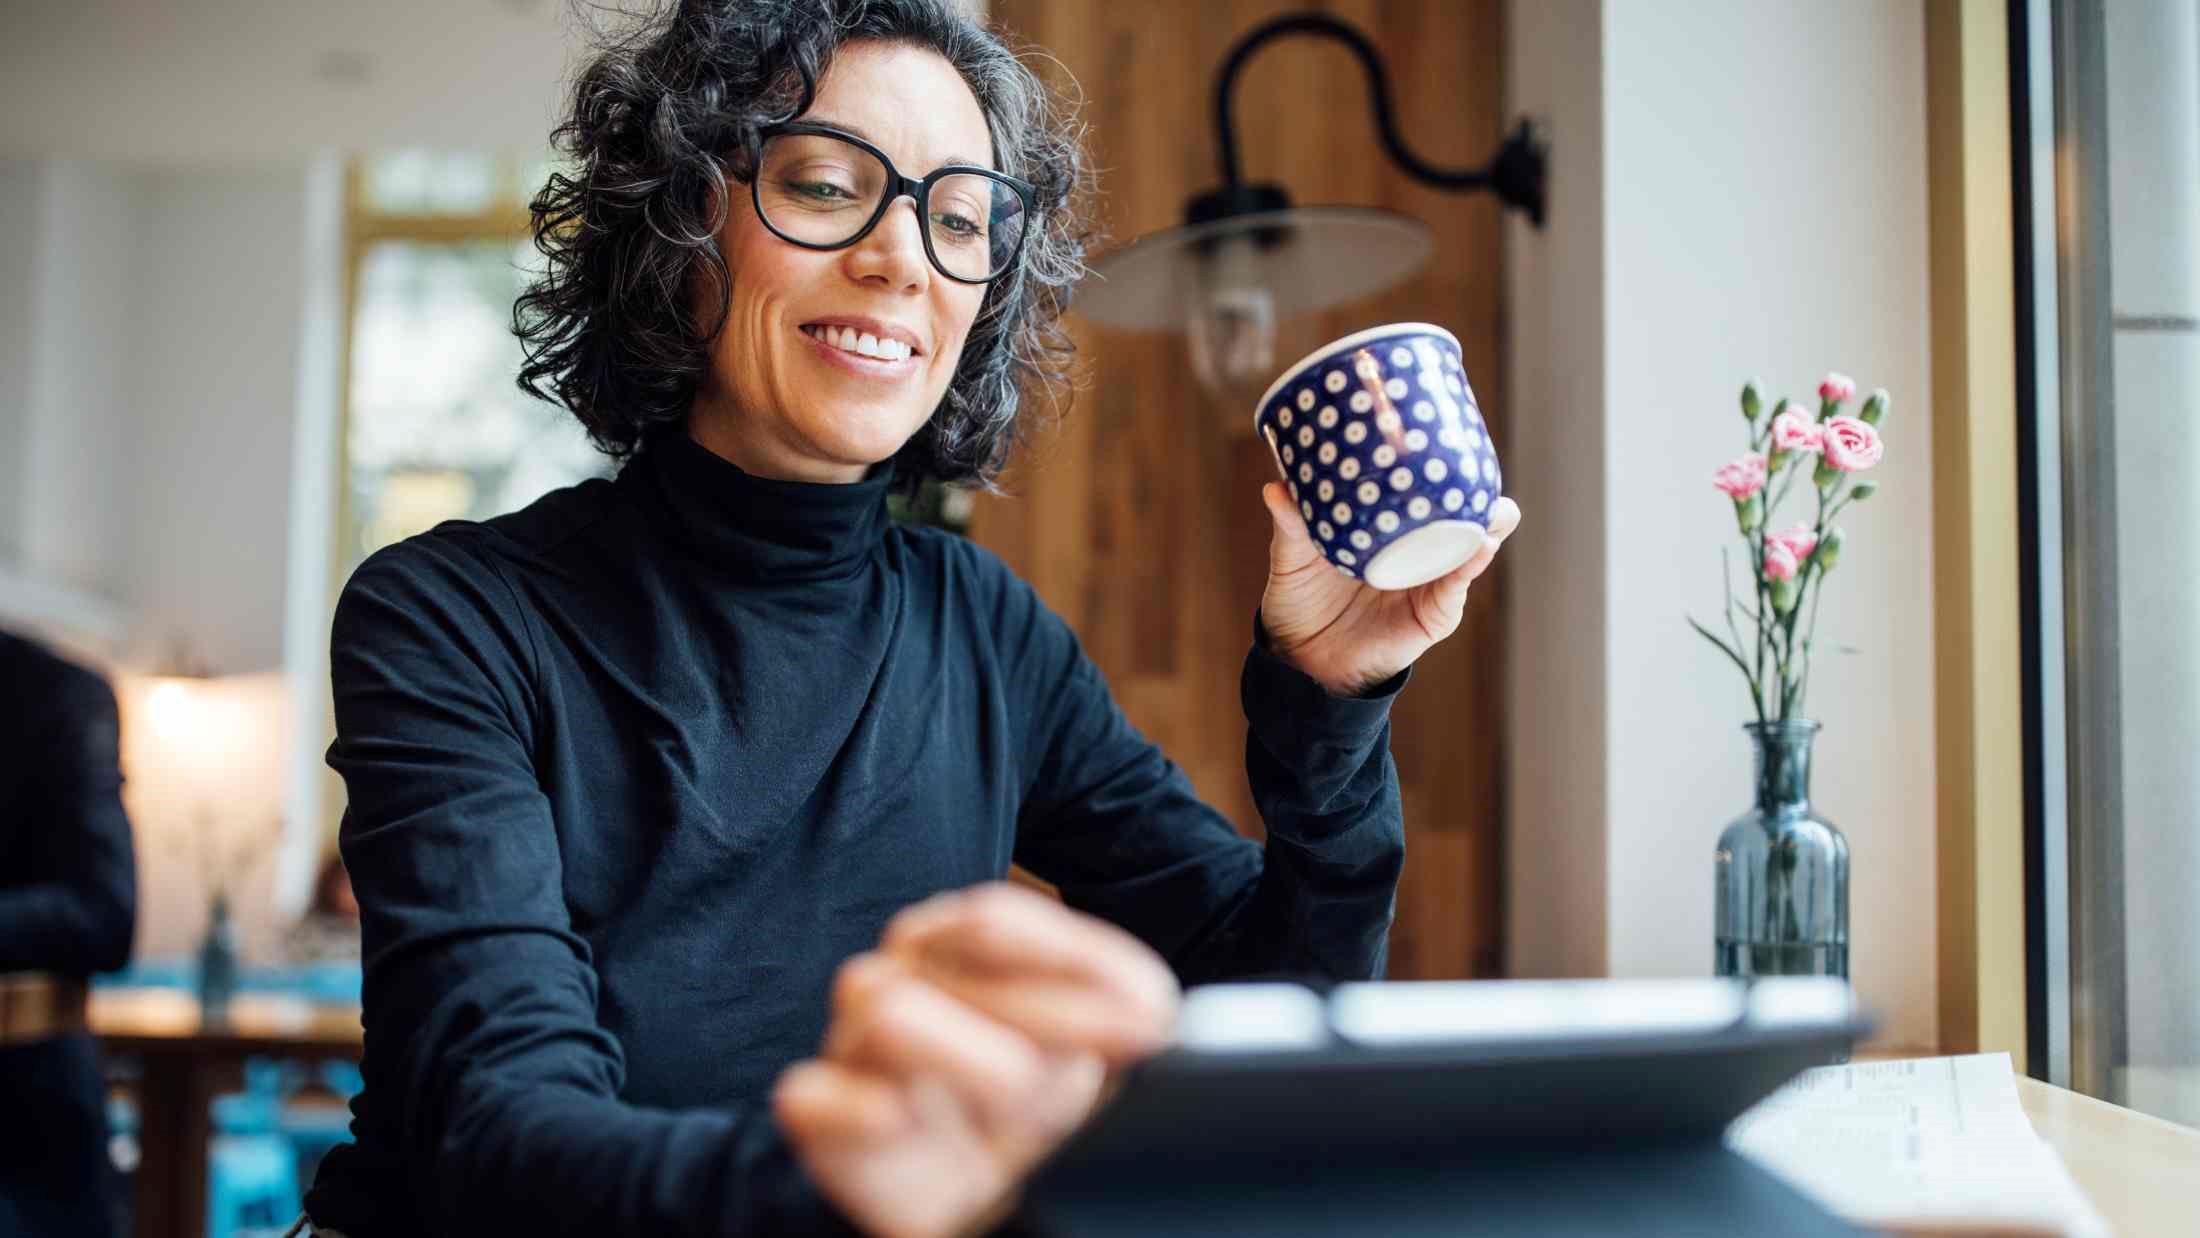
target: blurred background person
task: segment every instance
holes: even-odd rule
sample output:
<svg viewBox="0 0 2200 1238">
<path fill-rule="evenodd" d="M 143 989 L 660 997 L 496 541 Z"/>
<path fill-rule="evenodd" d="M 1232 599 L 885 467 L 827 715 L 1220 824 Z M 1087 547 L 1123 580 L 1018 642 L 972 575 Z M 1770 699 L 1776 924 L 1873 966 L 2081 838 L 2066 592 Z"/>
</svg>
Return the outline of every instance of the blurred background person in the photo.
<svg viewBox="0 0 2200 1238">
<path fill-rule="evenodd" d="M 101 677 L 21 637 L 0 631 L 0 691 L 8 704 L 0 713 L 0 1109 L 9 1115 L 0 1125 L 0 1235 L 104 1235 L 111 1232 L 104 1087 L 96 1047 L 85 1025 L 86 982 L 90 974 L 118 969 L 128 962 L 134 930 L 136 896 L 132 836 L 121 798 L 117 708 L 113 692 Z"/>
<path fill-rule="evenodd" d="M 293 963 L 358 962 L 361 954 L 360 912 L 348 875 L 339 856 L 330 853 L 315 878 L 310 904 L 286 934 L 284 952 Z"/>
</svg>

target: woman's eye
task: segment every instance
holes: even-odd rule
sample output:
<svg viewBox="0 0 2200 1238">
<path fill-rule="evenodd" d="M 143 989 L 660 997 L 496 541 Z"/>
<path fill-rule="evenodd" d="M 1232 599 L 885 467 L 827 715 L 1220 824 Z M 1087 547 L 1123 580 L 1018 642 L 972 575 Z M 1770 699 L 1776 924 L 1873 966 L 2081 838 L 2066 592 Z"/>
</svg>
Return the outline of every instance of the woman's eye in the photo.
<svg viewBox="0 0 2200 1238">
<path fill-rule="evenodd" d="M 793 181 L 788 183 L 790 189 L 803 196 L 819 201 L 834 201 L 853 200 L 854 195 L 843 187 L 830 182 L 818 181 Z"/>
<path fill-rule="evenodd" d="M 981 223 L 967 215 L 951 212 L 935 212 L 933 217 L 935 223 L 951 236 L 958 238 L 973 238 L 983 235 L 984 229 Z"/>
</svg>

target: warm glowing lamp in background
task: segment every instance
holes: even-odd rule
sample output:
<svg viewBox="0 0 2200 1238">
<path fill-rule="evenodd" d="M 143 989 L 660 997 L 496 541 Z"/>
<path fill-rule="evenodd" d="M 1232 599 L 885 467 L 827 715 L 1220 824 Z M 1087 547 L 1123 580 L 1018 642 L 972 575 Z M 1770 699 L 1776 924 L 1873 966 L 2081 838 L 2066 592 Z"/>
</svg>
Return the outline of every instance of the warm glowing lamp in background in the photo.
<svg viewBox="0 0 2200 1238">
<path fill-rule="evenodd" d="M 216 897 L 225 895 L 249 935 L 273 915 L 267 879 L 280 834 L 289 706 L 285 680 L 278 672 L 224 676 L 166 674 L 117 676 L 116 686 L 123 715 L 124 799 L 137 836 L 140 903 L 139 954 L 169 956 L 198 949 Z"/>
<path fill-rule="evenodd" d="M 1428 164 L 1408 150 L 1395 125 L 1384 68 L 1373 46 L 1359 30 L 1323 13 L 1280 16 L 1253 29 L 1232 48 L 1214 81 L 1213 108 L 1222 184 L 1189 200 L 1181 227 L 1141 238 L 1092 264 L 1096 277 L 1079 288 L 1075 306 L 1092 319 L 1107 326 L 1186 331 L 1195 375 L 1211 395 L 1261 389 L 1276 375 L 1275 334 L 1280 320 L 1383 291 L 1409 278 L 1434 250 L 1430 229 L 1418 219 L 1394 211 L 1354 206 L 1294 206 L 1283 185 L 1242 180 L 1233 122 L 1234 81 L 1254 52 L 1275 39 L 1298 34 L 1335 38 L 1354 52 L 1366 74 L 1380 142 L 1392 161 L 1418 181 L 1450 190 L 1489 190 L 1542 226 L 1547 147 L 1530 124 L 1522 122 L 1483 168 L 1445 169 Z"/>
</svg>

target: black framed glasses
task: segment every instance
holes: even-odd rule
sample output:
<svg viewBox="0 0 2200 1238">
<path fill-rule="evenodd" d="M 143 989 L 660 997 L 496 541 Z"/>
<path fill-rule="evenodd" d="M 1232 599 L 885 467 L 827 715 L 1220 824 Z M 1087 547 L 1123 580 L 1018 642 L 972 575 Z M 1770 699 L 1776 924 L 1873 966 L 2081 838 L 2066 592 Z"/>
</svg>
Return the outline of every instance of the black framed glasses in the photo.
<svg viewBox="0 0 2200 1238">
<path fill-rule="evenodd" d="M 852 246 L 873 230 L 894 202 L 907 195 L 916 205 L 926 254 L 934 267 L 951 280 L 977 285 L 1010 273 L 1019 258 L 1033 213 L 1033 186 L 1016 178 L 974 166 L 946 165 L 917 180 L 902 175 L 883 151 L 853 134 L 818 124 L 788 123 L 765 128 L 752 194 L 759 219 L 778 237 L 800 247 L 824 251 Z"/>
</svg>

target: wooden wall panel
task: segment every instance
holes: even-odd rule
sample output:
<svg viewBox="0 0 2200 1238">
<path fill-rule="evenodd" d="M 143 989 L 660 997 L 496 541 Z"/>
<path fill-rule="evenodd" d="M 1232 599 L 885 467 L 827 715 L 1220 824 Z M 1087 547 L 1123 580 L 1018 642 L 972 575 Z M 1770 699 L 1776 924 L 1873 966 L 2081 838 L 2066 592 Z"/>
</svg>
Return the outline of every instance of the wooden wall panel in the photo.
<svg viewBox="0 0 2200 1238">
<path fill-rule="evenodd" d="M 1072 316 L 1086 374 L 1069 414 L 1010 475 L 1011 498 L 980 500 L 972 535 L 1005 556 L 1076 629 L 1132 720 L 1188 772 L 1200 793 L 1252 837 L 1262 830 L 1243 775 L 1244 724 L 1236 687 L 1264 579 L 1269 531 L 1258 488 L 1275 473 L 1244 406 L 1206 402 L 1191 375 L 1181 336 L 1111 332 Z M 1296 37 L 1264 48 L 1240 79 L 1238 130 L 1246 179 L 1283 181 L 1299 204 L 1373 204 L 1414 214 L 1435 228 L 1436 258 L 1414 281 L 1388 294 L 1283 324 L 1276 347 L 1280 366 L 1326 340 L 1385 320 L 1437 321 L 1461 337 L 1467 369 L 1502 454 L 1505 439 L 1499 212 L 1493 199 L 1424 188 L 1391 167 L 1378 143 L 1363 74 L 1341 44 Z M 1178 223 L 1185 198 L 1220 182 L 1208 113 L 1212 75 L 1231 43 L 1262 19 L 1298 6 L 1254 0 L 993 0 L 993 20 L 1060 63 L 1039 62 L 1057 83 L 1073 77 L 1101 175 L 1101 224 L 1117 242 Z M 1476 586 L 1462 631 L 1424 658 L 1394 714 L 1393 748 L 1405 784 L 1409 857 L 1392 944 L 1393 978 L 1495 975 L 1501 956 L 1499 777 L 1503 737 L 1499 676 L 1501 567 Z M 1339 0 L 1321 7 L 1367 32 L 1390 66 L 1394 105 L 1409 146 L 1429 161 L 1458 167 L 1486 160 L 1502 137 L 1501 4 L 1494 0 Z"/>
</svg>

